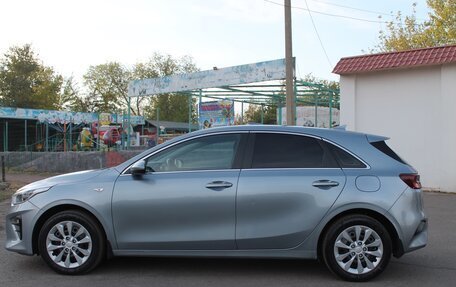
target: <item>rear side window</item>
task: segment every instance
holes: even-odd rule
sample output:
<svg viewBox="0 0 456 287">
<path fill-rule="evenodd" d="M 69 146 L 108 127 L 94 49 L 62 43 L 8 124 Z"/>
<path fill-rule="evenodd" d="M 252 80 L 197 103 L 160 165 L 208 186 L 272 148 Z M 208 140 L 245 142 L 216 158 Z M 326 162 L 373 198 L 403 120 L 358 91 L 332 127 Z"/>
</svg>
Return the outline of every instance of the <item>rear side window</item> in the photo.
<svg viewBox="0 0 456 287">
<path fill-rule="evenodd" d="M 337 163 L 331 155 L 323 148 L 318 139 L 304 136 L 283 134 L 265 133 L 256 133 L 252 164 L 252 168 L 338 168 Z"/>
<path fill-rule="evenodd" d="M 358 159 L 342 149 L 332 144 L 328 143 L 327 145 L 334 155 L 339 163 L 341 168 L 366 168 L 366 165 L 359 160 Z"/>
<path fill-rule="evenodd" d="M 404 160 L 403 160 L 387 145 L 385 141 L 380 141 L 376 142 L 371 142 L 372 147 L 373 146 L 385 154 L 401 163 L 408 165 L 407 164 Z"/>
</svg>

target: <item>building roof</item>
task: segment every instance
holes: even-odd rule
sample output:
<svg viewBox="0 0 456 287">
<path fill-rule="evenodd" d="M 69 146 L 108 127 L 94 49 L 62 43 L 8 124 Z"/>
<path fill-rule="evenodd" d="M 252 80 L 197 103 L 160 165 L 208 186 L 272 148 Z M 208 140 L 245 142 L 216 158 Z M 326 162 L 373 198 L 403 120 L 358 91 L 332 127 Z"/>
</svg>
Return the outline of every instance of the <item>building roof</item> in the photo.
<svg viewBox="0 0 456 287">
<path fill-rule="evenodd" d="M 448 46 L 434 47 L 395 52 L 390 52 L 384 53 L 363 55 L 343 58 L 336 65 L 332 72 L 340 75 L 347 74 L 355 74 L 375 71 L 416 67 L 421 66 L 438 65 L 456 62 L 456 45 L 452 45 Z"/>
</svg>

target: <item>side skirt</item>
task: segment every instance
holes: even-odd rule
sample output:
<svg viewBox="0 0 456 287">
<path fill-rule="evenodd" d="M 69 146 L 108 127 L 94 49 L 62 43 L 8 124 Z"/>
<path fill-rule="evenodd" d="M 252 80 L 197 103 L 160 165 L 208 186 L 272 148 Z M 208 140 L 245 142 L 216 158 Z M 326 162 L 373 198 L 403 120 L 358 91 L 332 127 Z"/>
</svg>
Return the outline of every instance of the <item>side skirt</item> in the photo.
<svg viewBox="0 0 456 287">
<path fill-rule="evenodd" d="M 143 256 L 148 257 L 220 257 L 243 258 L 280 258 L 287 259 L 285 258 L 294 259 L 317 259 L 317 255 L 315 251 L 307 251 L 290 249 L 288 250 L 267 250 L 264 249 L 260 250 L 113 250 L 113 256 L 135 256 L 139 257 Z"/>
</svg>

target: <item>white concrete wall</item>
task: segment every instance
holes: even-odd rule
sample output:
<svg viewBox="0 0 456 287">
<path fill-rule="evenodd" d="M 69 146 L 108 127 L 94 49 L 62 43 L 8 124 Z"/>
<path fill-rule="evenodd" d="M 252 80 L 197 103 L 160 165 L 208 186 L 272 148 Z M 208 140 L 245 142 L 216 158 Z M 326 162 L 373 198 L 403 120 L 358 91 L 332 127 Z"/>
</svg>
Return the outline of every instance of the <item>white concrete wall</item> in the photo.
<svg viewBox="0 0 456 287">
<path fill-rule="evenodd" d="M 341 77 L 341 125 L 348 124 L 348 129 L 391 137 L 388 143 L 397 153 L 416 168 L 421 175 L 423 186 L 456 193 L 456 64 L 446 65 L 368 73 Z"/>
<path fill-rule="evenodd" d="M 350 75 L 346 76 L 342 76 L 340 79 L 340 91 L 341 95 L 340 102 L 340 125 L 346 125 L 348 130 L 356 130 L 355 121 L 355 107 L 356 85 L 356 75 Z"/>
<path fill-rule="evenodd" d="M 440 184 L 441 188 L 445 191 L 456 192 L 456 64 L 451 65 L 446 65 L 442 67 L 441 74 L 441 109 L 440 111 L 443 118 L 442 124 L 440 129 L 441 131 L 441 150 L 442 160 Z"/>
</svg>

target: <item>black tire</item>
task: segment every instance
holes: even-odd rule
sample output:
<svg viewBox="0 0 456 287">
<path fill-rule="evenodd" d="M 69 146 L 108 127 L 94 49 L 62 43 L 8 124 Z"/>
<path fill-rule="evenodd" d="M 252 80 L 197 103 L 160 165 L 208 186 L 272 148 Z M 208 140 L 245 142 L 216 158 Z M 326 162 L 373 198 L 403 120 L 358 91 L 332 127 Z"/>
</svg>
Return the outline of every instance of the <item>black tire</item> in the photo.
<svg viewBox="0 0 456 287">
<path fill-rule="evenodd" d="M 99 225 L 93 217 L 83 212 L 75 210 L 69 210 L 57 213 L 48 219 L 43 225 L 40 231 L 38 239 L 38 246 L 39 252 L 44 261 L 55 271 L 58 273 L 68 275 L 77 275 L 89 272 L 98 266 L 102 262 L 105 257 L 106 249 L 106 240 L 103 232 Z M 86 256 L 86 258 L 84 262 L 78 266 L 74 266 L 68 267 L 59 265 L 53 260 L 48 252 L 47 245 L 48 235 L 53 228 L 63 222 L 71 222 L 76 227 L 82 226 L 87 231 L 78 238 L 80 238 L 88 233 L 91 240 L 90 247 L 90 254 Z M 80 251 L 75 250 L 74 252 L 63 253 L 62 258 L 70 257 L 69 261 L 73 261 L 72 265 L 78 265 L 74 254 Z M 55 250 L 53 256 L 65 251 L 63 251 L 64 247 Z M 68 228 L 64 226 L 64 231 L 68 233 Z M 72 235 L 76 235 L 76 228 Z M 63 238 L 57 230 L 58 236 Z M 83 243 L 79 245 L 74 245 L 84 247 Z M 54 246 L 59 246 L 56 242 Z M 84 257 L 82 253 L 78 253 L 83 257 Z M 63 259 L 60 264 L 64 264 Z M 87 242 L 85 246 L 89 246 Z"/>
<path fill-rule="evenodd" d="M 365 215 L 348 215 L 337 220 L 327 229 L 322 242 L 322 256 L 325 264 L 329 270 L 343 279 L 349 281 L 360 282 L 370 280 L 382 273 L 385 269 L 390 261 L 392 250 L 392 245 L 391 238 L 386 228 L 380 222 L 373 218 Z M 342 232 L 346 230 L 351 231 L 353 227 L 353 232 L 347 233 L 351 239 L 356 239 L 355 228 L 357 225 L 361 231 L 359 237 L 363 240 L 353 240 L 354 244 L 348 240 L 340 238 L 348 248 L 340 248 L 335 246 L 338 237 L 342 236 Z M 372 235 L 365 239 L 364 236 L 366 233 L 364 227 L 373 230 L 376 234 L 372 233 Z M 375 240 L 381 239 L 382 247 L 373 247 Z M 383 249 L 382 255 L 377 257 L 370 255 L 381 249 Z M 377 264 L 373 268 L 369 269 L 366 262 Z M 347 271 L 338 263 L 349 265 L 349 271 Z M 344 259 L 336 260 L 336 250 Z M 359 262 L 364 271 L 357 270 Z M 364 243 L 358 244 L 364 240 L 367 242 L 373 243 L 364 245 Z"/>
</svg>

